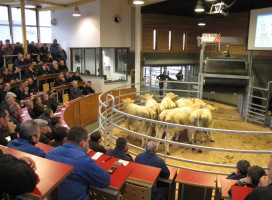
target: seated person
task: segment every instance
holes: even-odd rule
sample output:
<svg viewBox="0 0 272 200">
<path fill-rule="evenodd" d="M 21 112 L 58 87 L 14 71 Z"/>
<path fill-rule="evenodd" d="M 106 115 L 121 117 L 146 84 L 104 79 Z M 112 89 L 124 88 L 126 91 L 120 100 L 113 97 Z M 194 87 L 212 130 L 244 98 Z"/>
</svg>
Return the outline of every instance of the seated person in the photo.
<svg viewBox="0 0 272 200">
<path fill-rule="evenodd" d="M 55 82 L 54 87 L 55 87 L 65 84 L 65 81 L 64 76 L 61 72 Z"/>
<path fill-rule="evenodd" d="M 16 67 L 24 65 L 24 61 L 23 63 L 24 59 L 23 54 L 19 53 L 18 56 L 14 61 L 13 67 Z"/>
<path fill-rule="evenodd" d="M 45 144 L 48 144 L 52 139 L 52 133 L 51 129 L 48 125 L 48 122 L 42 119 L 35 119 L 34 121 L 37 123 L 40 129 L 40 138 L 39 142 L 41 142 Z"/>
<path fill-rule="evenodd" d="M 29 91 L 30 95 L 34 95 L 33 94 L 38 92 L 38 88 L 36 84 L 33 79 L 34 78 L 27 78 Z"/>
<path fill-rule="evenodd" d="M 59 105 L 57 101 L 55 100 L 51 91 L 49 91 L 47 92 L 48 98 L 48 100 L 53 111 L 54 112 L 56 112 L 57 108 L 58 104 Z"/>
<path fill-rule="evenodd" d="M 74 81 L 70 84 L 72 84 L 72 88 L 70 88 L 70 99 L 72 100 L 77 98 L 83 96 L 83 95 L 79 88 L 78 89 L 78 85 L 77 81 Z"/>
<path fill-rule="evenodd" d="M 156 155 L 157 147 L 156 143 L 152 141 L 148 141 L 145 148 L 146 152 L 139 154 L 135 159 L 135 163 L 161 168 L 161 172 L 159 176 L 162 178 L 168 179 L 170 175 L 170 172 L 163 159 L 157 156 Z M 158 182 L 156 188 L 153 187 L 151 191 L 151 199 L 156 199 L 158 198 L 167 199 L 168 193 L 168 189 L 169 185 L 162 182 Z"/>
<path fill-rule="evenodd" d="M 272 159 L 271 157 L 268 167 L 267 176 L 263 176 L 260 180 L 259 185 L 259 187 L 254 188 L 251 193 L 249 193 L 245 199 L 246 200 L 265 200 L 272 199 Z"/>
<path fill-rule="evenodd" d="M 84 85 L 82 93 L 85 95 L 92 94 L 90 93 L 95 93 L 95 91 L 92 87 L 92 85 L 91 81 L 87 81 L 89 82 L 86 82 L 85 87 Z"/>
<path fill-rule="evenodd" d="M 4 100 L 1 104 L 0 107 L 5 108 L 3 109 L 9 110 L 10 105 L 14 104 L 16 101 L 15 97 L 13 97 L 17 95 L 13 94 L 15 93 L 9 92 L 6 94 L 6 96 Z"/>
<path fill-rule="evenodd" d="M 65 60 L 60 60 L 59 63 L 59 68 L 60 72 L 67 72 L 68 70 L 68 68 L 64 61 Z"/>
<path fill-rule="evenodd" d="M 9 114 L 7 110 L 1 107 L 0 108 L 0 145 L 4 145 L 5 146 L 7 145 L 9 140 L 16 139 L 17 137 L 17 133 L 15 132 L 16 126 L 16 125 L 12 123 L 14 122 L 10 122 Z"/>
<path fill-rule="evenodd" d="M 42 61 L 45 63 L 52 63 L 53 62 L 53 58 L 51 54 L 51 52 L 47 52 L 46 56 L 44 56 L 42 57 Z"/>
<path fill-rule="evenodd" d="M 40 97 L 35 97 L 33 100 L 34 107 L 33 109 L 35 116 L 39 117 L 40 115 L 44 113 L 44 109 L 45 109 L 43 105 Z"/>
<path fill-rule="evenodd" d="M 105 154 L 108 151 L 106 150 L 110 150 L 110 148 L 109 147 L 105 148 L 100 144 L 102 140 L 101 135 L 99 131 L 97 131 L 91 134 L 91 138 L 89 142 L 89 145 L 92 150 L 97 152 L 101 152 Z"/>
<path fill-rule="evenodd" d="M 60 199 L 71 200 L 82 199 L 86 200 L 90 200 L 91 198 L 89 190 L 89 185 L 102 188 L 107 187 L 110 183 L 110 177 L 109 173 L 102 168 L 97 165 L 91 158 L 87 153 L 89 150 L 89 136 L 87 130 L 84 128 L 75 126 L 71 128 L 68 132 L 67 138 L 67 142 L 61 146 L 53 149 L 49 151 L 46 157 L 48 159 L 74 166 L 74 170 L 72 172 L 64 181 L 60 183 L 59 187 L 60 195 Z"/>
<path fill-rule="evenodd" d="M 255 188 L 256 187 L 259 185 L 260 178 L 265 175 L 265 173 L 264 169 L 258 166 L 252 166 L 248 168 L 248 173 L 246 178 L 241 179 L 236 183 L 234 184 L 237 186 L 243 186 Z M 228 192 L 230 196 L 232 196 L 231 192 L 231 188 Z"/>
<path fill-rule="evenodd" d="M 20 127 L 22 122 L 20 120 L 22 113 L 20 105 L 17 103 L 12 104 L 9 108 L 9 112 L 10 122 L 13 122 L 16 126 L 15 132 L 16 130 L 16 132 L 20 132 Z"/>
<path fill-rule="evenodd" d="M 1 70 L 1 74 L 3 77 L 4 83 L 11 83 L 11 84 L 15 82 L 16 81 L 12 79 L 14 78 L 9 75 L 8 68 L 2 68 Z"/>
<path fill-rule="evenodd" d="M 24 58 L 23 63 L 24 65 L 28 65 L 33 63 L 35 61 L 31 58 L 31 54 L 29 53 L 27 53 L 26 56 L 26 58 Z"/>
<path fill-rule="evenodd" d="M 48 94 L 47 93 L 43 93 L 42 96 L 42 103 L 44 106 L 44 108 L 51 109 L 52 109 L 51 106 L 50 102 L 49 101 Z"/>
<path fill-rule="evenodd" d="M 72 77 L 73 82 L 74 81 L 83 82 L 82 78 L 80 77 L 79 72 L 75 72 L 75 73 Z"/>
<path fill-rule="evenodd" d="M 68 70 L 65 74 L 65 82 L 67 83 L 71 83 L 72 82 L 72 78 L 69 71 Z"/>
<path fill-rule="evenodd" d="M 39 52 L 40 50 L 40 57 L 41 61 L 46 62 L 48 61 L 43 61 L 47 59 L 48 48 L 46 43 L 45 43 L 40 47 Z"/>
<path fill-rule="evenodd" d="M 26 79 L 27 78 L 32 78 L 37 76 L 38 75 L 38 71 L 35 69 L 34 68 L 33 64 L 29 64 L 28 67 L 28 68 L 25 72 Z"/>
<path fill-rule="evenodd" d="M 237 167 L 236 172 L 234 172 L 227 177 L 227 179 L 239 180 L 240 179 L 247 177 L 248 169 L 250 167 L 250 163 L 246 160 L 240 160 L 237 162 L 236 169 Z"/>
<path fill-rule="evenodd" d="M 51 121 L 54 116 L 54 114 L 52 110 L 51 109 L 48 109 L 44 110 L 43 114 L 41 114 L 38 118 L 38 119 L 42 119 L 46 121 L 47 121 L 48 125 L 51 125 Z"/>
<path fill-rule="evenodd" d="M 35 189 L 37 182 L 37 177 L 35 173 L 36 167 L 35 163 L 31 158 L 27 157 L 23 157 L 17 158 L 9 154 L 5 148 L 0 147 L 0 192 L 0 199 L 2 199 L 2 192 L 6 193 L 12 196 L 18 195 L 27 192 L 31 192 Z"/>
<path fill-rule="evenodd" d="M 4 83 L 4 76 L 0 74 L 0 88 L 4 85 L 5 81 Z"/>
<path fill-rule="evenodd" d="M 53 135 L 53 139 L 55 140 L 47 144 L 54 147 L 58 147 L 63 145 L 67 140 L 67 136 L 68 130 L 66 127 L 57 127 L 54 132 Z"/>
<path fill-rule="evenodd" d="M 40 138 L 40 129 L 38 125 L 35 121 L 31 120 L 27 120 L 23 122 L 21 126 L 21 130 L 19 134 L 19 139 L 16 139 L 9 142 L 7 146 L 11 148 L 41 157 L 45 157 L 46 155 L 46 153 L 42 150 L 40 148 L 33 146 L 38 143 Z"/>
<path fill-rule="evenodd" d="M 106 155 L 112 156 L 120 159 L 125 160 L 132 162 L 134 162 L 132 157 L 131 156 L 128 151 L 129 147 L 127 144 L 127 139 L 124 137 L 119 137 L 116 141 L 116 147 L 113 149 L 106 152 Z"/>
<path fill-rule="evenodd" d="M 39 117 L 36 116 L 34 111 L 33 110 L 34 106 L 32 101 L 27 101 L 25 105 L 27 108 L 29 115 L 32 119 L 36 119 Z"/>
<path fill-rule="evenodd" d="M 12 69 L 8 69 L 8 74 L 14 82 L 19 81 L 20 81 L 19 76 L 19 71 L 22 71 L 18 68 L 17 68 L 13 71 Z"/>
<path fill-rule="evenodd" d="M 15 93 L 17 97 L 16 97 L 18 101 L 24 100 L 28 97 L 30 97 L 29 90 L 29 89 L 26 85 L 28 84 L 26 80 L 24 80 L 20 83 L 19 87 L 18 87 L 14 90 L 14 94 Z"/>
<path fill-rule="evenodd" d="M 45 63 L 43 63 L 41 68 L 39 68 L 38 73 L 39 76 L 49 74 L 50 70 L 47 64 Z"/>
<path fill-rule="evenodd" d="M 0 93 L 0 103 L 2 103 L 3 102 L 5 98 L 7 93 L 10 92 L 11 87 L 10 84 L 11 83 L 4 83 L 3 87 Z"/>
<path fill-rule="evenodd" d="M 165 161 L 161 158 L 157 156 L 156 157 L 157 145 L 152 141 L 148 141 L 146 145 L 145 152 L 138 155 L 135 159 L 135 163 L 139 163 L 145 165 L 161 168 L 162 170 L 160 174 L 160 177 L 165 178 L 169 178 L 170 174 L 169 170 L 165 163 Z"/>
<path fill-rule="evenodd" d="M 50 68 L 50 72 L 53 73 L 60 73 L 59 66 L 57 61 L 53 61 L 53 62 Z"/>
</svg>

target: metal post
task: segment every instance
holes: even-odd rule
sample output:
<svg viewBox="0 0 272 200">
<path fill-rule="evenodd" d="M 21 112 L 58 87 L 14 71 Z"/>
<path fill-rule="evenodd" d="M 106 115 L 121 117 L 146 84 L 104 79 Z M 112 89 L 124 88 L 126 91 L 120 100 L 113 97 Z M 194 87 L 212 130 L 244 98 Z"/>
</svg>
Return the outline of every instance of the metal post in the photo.
<svg viewBox="0 0 272 200">
<path fill-rule="evenodd" d="M 163 83 L 163 96 L 165 96 L 166 83 L 166 80 L 164 80 Z"/>
<path fill-rule="evenodd" d="M 110 147 L 112 147 L 112 141 L 113 133 L 112 135 L 113 128 L 113 124 L 112 126 L 113 122 L 113 114 L 115 106 L 115 101 L 113 96 L 109 94 L 106 96 L 107 100 L 107 106 L 108 104 L 108 98 L 110 97 L 112 101 L 111 117 L 110 120 Z"/>
<path fill-rule="evenodd" d="M 167 143 L 169 132 L 169 126 L 167 123 L 167 128 L 165 138 L 165 142 L 166 140 L 165 144 L 165 148 L 164 157 L 164 161 L 166 159 L 167 151 Z"/>
</svg>

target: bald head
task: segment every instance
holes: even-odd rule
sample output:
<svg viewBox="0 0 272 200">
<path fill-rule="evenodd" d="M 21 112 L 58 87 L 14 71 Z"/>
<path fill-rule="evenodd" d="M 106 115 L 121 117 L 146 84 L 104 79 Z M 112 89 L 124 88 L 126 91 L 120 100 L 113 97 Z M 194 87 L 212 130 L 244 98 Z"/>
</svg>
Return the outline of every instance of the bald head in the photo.
<svg viewBox="0 0 272 200">
<path fill-rule="evenodd" d="M 155 154 L 157 149 L 157 144 L 156 146 L 155 142 L 151 141 L 148 141 L 146 145 L 146 152 L 153 154 Z"/>
</svg>

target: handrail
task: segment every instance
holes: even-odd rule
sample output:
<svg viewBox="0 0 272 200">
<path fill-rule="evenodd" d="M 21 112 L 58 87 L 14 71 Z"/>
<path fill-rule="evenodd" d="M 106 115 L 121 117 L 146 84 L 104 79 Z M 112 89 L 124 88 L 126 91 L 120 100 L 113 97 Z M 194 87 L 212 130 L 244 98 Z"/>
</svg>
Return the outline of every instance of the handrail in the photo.
<svg viewBox="0 0 272 200">
<path fill-rule="evenodd" d="M 271 151 L 263 150 L 251 150 L 233 149 L 229 149 L 214 147 L 210 147 L 177 142 L 164 139 L 161 139 L 139 133 L 127 129 L 119 125 L 123 117 L 127 117 L 132 118 L 136 120 L 144 120 L 151 123 L 163 125 L 167 127 L 174 127 L 186 129 L 190 129 L 202 131 L 207 131 L 223 133 L 236 134 L 262 135 L 272 135 L 272 132 L 247 131 L 233 130 L 218 129 L 197 127 L 170 123 L 144 118 L 128 114 L 122 111 L 123 107 L 123 103 L 120 102 L 121 98 L 126 96 L 135 94 L 136 95 L 140 94 L 144 91 L 135 92 L 127 94 L 120 95 L 120 89 L 138 85 L 140 83 L 129 85 L 129 84 L 103 92 L 99 97 L 100 108 L 99 109 L 99 116 L 100 120 L 99 125 L 102 130 L 107 131 L 107 128 L 103 127 L 103 120 L 110 130 L 110 145 L 114 144 L 112 139 L 118 139 L 112 133 L 113 127 L 126 132 L 133 135 L 147 139 L 150 139 L 154 141 L 158 141 L 167 144 L 171 144 L 177 146 L 189 148 L 201 149 L 205 150 L 226 152 L 239 153 L 262 154 L 272 154 L 272 149 Z M 234 168 L 237 166 L 231 165 L 217 164 L 181 158 L 176 157 L 167 155 L 166 152 L 163 154 L 157 154 L 164 158 L 185 162 L 209 166 L 218 167 L 230 168 Z M 226 174 L 224 173 L 207 171 L 187 168 L 187 169 L 218 174 Z M 144 149 L 140 147 L 131 144 L 127 144 L 137 150 L 144 151 Z M 111 95 L 112 91 L 119 89 L 119 96 L 115 96 Z M 173 166 L 186 169 L 186 167 L 174 165 L 170 163 L 166 163 L 170 166 Z M 103 102 L 102 99 L 106 93 L 107 103 Z M 119 103 L 115 104 L 115 99 L 119 99 Z M 106 109 L 102 113 L 102 108 Z M 195 84 L 197 82 L 190 82 Z M 168 89 L 162 89 L 165 91 Z M 147 83 L 142 83 L 145 85 Z M 262 168 L 267 168 L 266 166 Z M 108 103 L 111 102 L 111 104 Z M 107 119 L 107 121 L 104 120 Z"/>
</svg>

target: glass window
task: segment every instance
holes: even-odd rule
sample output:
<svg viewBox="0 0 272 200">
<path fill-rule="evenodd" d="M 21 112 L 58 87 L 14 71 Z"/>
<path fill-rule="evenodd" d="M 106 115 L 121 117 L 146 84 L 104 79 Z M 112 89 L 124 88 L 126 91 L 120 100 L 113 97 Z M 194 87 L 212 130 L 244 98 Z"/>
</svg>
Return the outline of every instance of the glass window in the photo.
<svg viewBox="0 0 272 200">
<path fill-rule="evenodd" d="M 89 74 L 95 75 L 96 73 L 96 61 L 95 56 L 96 58 L 95 54 L 96 55 L 95 49 L 86 49 L 85 52 L 85 73 L 91 75 Z"/>
<path fill-rule="evenodd" d="M 116 52 L 117 60 L 116 58 L 117 63 L 116 61 L 116 67 L 115 71 L 121 73 L 127 73 L 128 71 L 128 49 L 126 48 L 117 48 L 116 50 L 117 54 Z"/>
<path fill-rule="evenodd" d="M 22 30 L 21 26 L 13 26 L 13 35 L 14 43 L 18 42 L 22 43 L 23 42 L 22 39 Z"/>
<path fill-rule="evenodd" d="M 5 25 L 9 25 L 8 14 L 8 8 L 5 6 L 0 6 L 0 14 L 1 12 L 0 19 L 0 24 L 4 25 L 5 23 Z"/>
<path fill-rule="evenodd" d="M 77 71 L 84 74 L 99 76 L 104 76 L 104 79 L 108 81 L 112 81 L 127 80 L 127 67 L 128 59 L 127 55 L 129 51 L 128 48 L 88 48 L 84 49 L 76 48 L 71 48 L 71 56 L 72 62 L 71 68 L 73 72 Z M 119 54 L 121 57 L 119 61 L 120 66 L 119 70 L 123 72 L 116 71 L 116 66 L 118 55 L 118 50 L 116 49 L 120 49 Z"/>
<path fill-rule="evenodd" d="M 37 26 L 36 11 L 37 10 L 25 9 L 25 18 L 26 26 Z"/>
<path fill-rule="evenodd" d="M 6 39 L 7 39 L 11 40 L 10 35 L 10 33 L 9 26 L 6 26 L 0 25 L 1 34 L 0 35 L 0 40 L 4 41 L 3 42 L 3 44 Z"/>
<path fill-rule="evenodd" d="M 14 7 L 11 9 L 12 13 L 12 21 L 13 25 L 21 25 L 21 9 L 19 8 L 14 8 Z"/>
<path fill-rule="evenodd" d="M 29 39 L 29 42 L 34 41 L 36 44 L 37 42 L 37 27 L 26 27 L 26 36 L 28 41 Z"/>
<path fill-rule="evenodd" d="M 39 14 L 39 25 L 42 26 L 46 26 L 51 27 L 51 11 L 40 11 Z"/>
<path fill-rule="evenodd" d="M 52 29 L 47 27 L 40 27 L 40 42 L 43 43 L 51 43 L 52 41 Z"/>
</svg>

